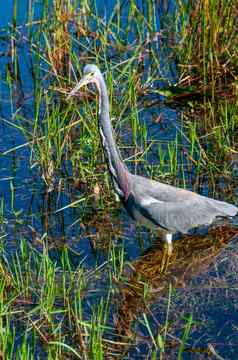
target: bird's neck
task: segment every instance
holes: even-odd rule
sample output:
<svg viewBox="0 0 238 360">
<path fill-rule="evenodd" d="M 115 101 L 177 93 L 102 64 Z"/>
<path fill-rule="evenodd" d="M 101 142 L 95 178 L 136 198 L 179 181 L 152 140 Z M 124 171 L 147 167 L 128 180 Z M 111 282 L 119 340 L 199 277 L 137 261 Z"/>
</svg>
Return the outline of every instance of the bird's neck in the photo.
<svg viewBox="0 0 238 360">
<path fill-rule="evenodd" d="M 98 88 L 99 92 L 99 129 L 102 141 L 102 145 L 104 149 L 108 162 L 109 171 L 111 175 L 114 185 L 115 189 L 119 196 L 125 200 L 129 197 L 130 190 L 129 172 L 126 166 L 121 159 L 120 154 L 113 136 L 113 130 L 111 124 L 109 110 L 109 100 L 106 85 L 103 78 L 100 78 L 96 84 Z"/>
</svg>

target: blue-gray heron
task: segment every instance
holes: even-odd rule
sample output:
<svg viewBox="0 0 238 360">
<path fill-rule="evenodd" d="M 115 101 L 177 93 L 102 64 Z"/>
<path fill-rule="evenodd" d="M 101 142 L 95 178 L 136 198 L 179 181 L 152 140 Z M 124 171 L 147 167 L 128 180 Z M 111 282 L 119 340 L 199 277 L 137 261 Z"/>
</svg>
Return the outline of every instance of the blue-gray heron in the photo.
<svg viewBox="0 0 238 360">
<path fill-rule="evenodd" d="M 83 86 L 90 83 L 94 83 L 98 89 L 99 95 L 99 130 L 101 137 L 103 147 L 107 158 L 109 171 L 114 185 L 115 190 L 131 218 L 146 226 L 159 229 L 162 233 L 162 239 L 167 242 L 168 253 L 171 254 L 172 250 L 172 237 L 174 233 L 179 232 L 184 234 L 189 232 L 190 229 L 205 225 L 210 225 L 218 217 L 229 217 L 233 216 L 237 213 L 238 208 L 231 204 L 206 197 L 190 191 L 162 183 L 140 176 L 131 174 L 121 158 L 114 138 L 110 119 L 109 108 L 109 101 L 107 89 L 103 76 L 101 72 L 96 65 L 91 64 L 84 67 L 83 73 L 83 77 L 70 93 L 68 98 L 76 94 L 79 89 Z"/>
</svg>

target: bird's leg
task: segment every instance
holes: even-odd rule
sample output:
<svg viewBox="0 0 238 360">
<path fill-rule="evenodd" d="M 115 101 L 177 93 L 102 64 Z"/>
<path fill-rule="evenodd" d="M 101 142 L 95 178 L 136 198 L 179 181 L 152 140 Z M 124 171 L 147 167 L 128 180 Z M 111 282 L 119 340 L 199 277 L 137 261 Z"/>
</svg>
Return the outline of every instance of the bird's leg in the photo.
<svg viewBox="0 0 238 360">
<path fill-rule="evenodd" d="M 163 233 L 164 247 L 163 255 L 161 265 L 161 272 L 164 272 L 167 268 L 169 264 L 169 261 L 173 251 L 172 238 L 172 234 L 170 233 Z"/>
<path fill-rule="evenodd" d="M 166 233 L 165 236 L 165 242 L 167 250 L 168 257 L 169 256 L 171 256 L 173 251 L 172 236 L 172 234 L 170 233 Z"/>
</svg>

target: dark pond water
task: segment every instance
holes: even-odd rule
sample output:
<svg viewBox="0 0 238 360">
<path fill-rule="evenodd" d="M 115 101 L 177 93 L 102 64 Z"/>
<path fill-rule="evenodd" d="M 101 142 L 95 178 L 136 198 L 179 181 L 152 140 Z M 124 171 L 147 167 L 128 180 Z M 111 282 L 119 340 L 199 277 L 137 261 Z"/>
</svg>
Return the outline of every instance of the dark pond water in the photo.
<svg viewBox="0 0 238 360">
<path fill-rule="evenodd" d="M 17 250 L 19 238 L 25 237 L 29 243 L 36 247 L 32 234 L 34 230 L 40 238 L 46 231 L 52 244 L 51 257 L 57 260 L 60 254 L 60 247 L 66 243 L 72 251 L 71 259 L 76 268 L 84 258 L 84 263 L 89 269 L 108 258 L 106 252 L 98 250 L 97 255 L 92 248 L 91 239 L 97 232 L 102 237 L 113 236 L 112 232 L 118 232 L 125 245 L 128 260 L 133 261 L 137 260 L 143 262 L 143 274 L 151 271 L 156 252 L 153 248 L 148 261 L 141 257 L 156 235 L 148 233 L 145 229 L 137 229 L 120 206 L 111 217 L 116 222 L 107 228 L 105 224 L 99 225 L 97 209 L 89 213 L 90 231 L 87 236 L 79 225 L 81 211 L 80 207 L 55 213 L 59 209 L 72 202 L 76 190 L 68 184 L 63 192 L 48 192 L 37 166 L 31 166 L 35 162 L 30 162 L 31 152 L 27 145 L 5 155 L 0 155 L 0 195 L 4 205 L 4 218 L 8 221 L 4 225 L 4 242 L 10 254 Z M 203 246 L 196 262 L 189 249 L 178 253 L 177 262 L 185 263 L 183 267 L 175 266 L 174 273 L 183 275 L 169 312 L 171 321 L 175 323 L 177 337 L 181 337 L 187 315 L 191 315 L 196 324 L 191 334 L 190 342 L 198 349 L 207 348 L 208 343 L 225 359 L 237 359 L 238 342 L 237 283 L 238 263 L 237 236 L 231 242 L 214 240 L 215 246 L 207 239 L 207 247 Z M 9 49 L 8 34 L 12 22 L 13 0 L 7 0 L 0 3 L 0 53 L 5 55 L 0 57 L 0 154 L 10 149 L 25 143 L 26 139 L 16 126 L 14 114 L 19 111 L 34 120 L 33 101 L 33 85 L 25 46 L 19 47 L 21 79 L 24 79 L 23 90 L 26 96 L 23 104 L 15 100 L 19 96 L 17 87 L 11 95 L 6 80 L 6 73 L 8 61 L 7 53 Z M 168 303 L 168 293 L 157 289 L 172 279 L 164 279 L 161 286 L 155 279 L 148 277 L 149 283 L 155 290 L 151 300 L 149 321 L 155 328 L 159 324 L 164 324 Z M 163 118 L 166 125 L 166 131 L 161 132 L 159 126 L 151 123 L 148 116 L 149 133 L 151 140 L 163 137 L 167 140 L 173 139 L 180 124 L 180 110 L 163 108 Z M 17 25 L 24 24 L 27 19 L 28 0 L 20 0 L 17 9 Z M 148 351 L 145 341 L 139 340 L 137 348 L 131 351 L 130 358 L 139 358 Z M 141 301 L 139 293 L 137 301 L 131 304 L 125 294 L 121 306 L 122 311 L 124 306 L 130 312 L 140 308 Z M 185 359 L 203 359 L 200 351 L 186 354 Z M 42 6 L 40 1 L 35 9 L 35 20 L 41 14 Z M 105 16 L 105 2 L 99 2 L 99 12 Z M 139 331 L 142 339 L 147 332 L 141 325 Z M 108 14 L 114 2 L 108 1 L 106 6 Z M 158 161 L 151 152 L 148 156 L 149 161 Z M 172 346 L 168 353 L 171 359 L 175 358 Z M 138 282 L 132 272 L 130 282 Z M 208 193 L 208 189 L 205 185 L 203 193 Z M 234 225 L 238 225 L 237 219 L 233 219 Z M 174 338 L 168 334 L 171 342 Z M 151 109 L 157 111 L 160 116 L 159 109 Z M 104 285 L 102 281 L 102 294 Z M 187 174 L 189 180 L 191 174 Z M 189 188 L 193 185 L 188 183 Z"/>
</svg>

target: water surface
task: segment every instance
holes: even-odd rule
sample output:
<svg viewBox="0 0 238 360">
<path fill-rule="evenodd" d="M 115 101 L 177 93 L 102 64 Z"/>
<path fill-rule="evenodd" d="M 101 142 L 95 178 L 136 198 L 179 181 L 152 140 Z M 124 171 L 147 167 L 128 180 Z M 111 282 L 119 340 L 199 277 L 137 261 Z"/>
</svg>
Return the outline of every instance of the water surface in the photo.
<svg viewBox="0 0 238 360">
<path fill-rule="evenodd" d="M 44 182 L 40 168 L 32 159 L 32 153 L 29 146 L 24 146 L 1 156 L 0 183 L 0 195 L 4 205 L 4 222 L 1 229 L 4 236 L 4 245 L 9 256 L 17 252 L 20 238 L 25 238 L 30 245 L 42 252 L 42 246 L 35 239 L 47 234 L 50 246 L 50 256 L 61 265 L 59 260 L 62 249 L 65 245 L 70 249 L 70 257 L 75 269 L 83 261 L 85 268 L 91 269 L 107 260 L 107 250 L 103 248 L 103 244 L 111 240 L 119 247 L 125 246 L 126 259 L 139 271 L 129 271 L 125 265 L 125 276 L 129 281 L 123 285 L 115 296 L 116 306 L 112 306 L 109 323 L 113 324 L 113 318 L 118 317 L 117 328 L 124 327 L 130 333 L 131 323 L 123 323 L 123 312 L 137 311 L 139 318 L 144 311 L 142 304 L 142 296 L 139 289 L 133 303 L 126 292 L 128 286 L 137 284 L 140 271 L 151 287 L 148 318 L 155 333 L 158 326 L 164 324 L 168 308 L 169 282 L 173 283 L 174 289 L 170 288 L 171 303 L 168 315 L 174 332 L 168 334 L 169 342 L 167 351 L 171 359 L 176 358 L 173 348 L 173 340 L 182 337 L 186 322 L 191 316 L 194 324 L 188 342 L 192 350 L 186 353 L 187 359 L 202 359 L 202 350 L 210 347 L 216 349 L 217 353 L 226 359 L 236 359 L 237 347 L 237 282 L 238 264 L 237 235 L 223 232 L 217 238 L 210 238 L 205 230 L 204 236 L 206 243 L 199 237 L 189 243 L 188 239 L 182 241 L 171 267 L 171 275 L 162 280 L 156 272 L 156 263 L 161 253 L 155 245 L 157 235 L 142 228 L 136 228 L 119 203 L 108 214 L 98 210 L 97 205 L 92 201 L 88 205 L 86 218 L 84 207 L 68 208 L 63 211 L 56 212 L 73 201 L 84 192 L 75 188 L 70 181 L 66 182 L 63 190 L 55 188 L 51 193 Z M 27 43 L 23 40 L 19 47 L 21 85 L 16 81 L 10 91 L 7 81 L 7 69 L 10 62 L 10 45 L 9 34 L 11 30 L 13 7 L 13 0 L 0 4 L 0 22 L 3 36 L 0 45 L 1 100 L 0 117 L 0 154 L 27 142 L 24 134 L 18 129 L 15 114 L 19 113 L 34 121 L 34 90 L 30 62 L 27 56 L 29 49 Z M 181 127 L 181 109 L 155 106 L 140 113 L 140 121 L 147 124 L 149 141 L 172 141 Z M 138 321 L 138 344 L 131 347 L 128 358 L 139 359 L 146 358 L 150 340 L 147 329 Z M 29 2 L 25 0 L 17 4 L 17 25 L 25 24 L 27 20 L 26 11 Z M 95 303 L 104 295 L 108 285 L 106 275 L 97 282 L 98 292 L 96 296 L 89 298 L 88 302 Z M 106 19 L 113 2 L 108 2 L 108 8 L 103 2 L 99 2 L 98 13 Z M 146 156 L 148 163 L 160 163 L 154 146 Z M 187 188 L 193 188 L 193 173 L 188 171 L 186 175 Z M 132 142 L 130 131 L 126 131 L 121 135 L 124 141 Z M 35 8 L 34 19 L 38 18 L 42 10 L 41 2 Z M 201 185 L 201 192 L 209 195 L 208 181 Z M 229 180 L 238 194 L 237 177 Z M 153 120 L 155 115 L 163 117 L 163 123 L 156 124 Z M 236 217 L 233 221 L 234 226 L 238 226 L 238 221 Z M 97 243 L 96 252 L 92 244 L 93 240 Z M 84 213 L 84 227 L 80 222 Z M 154 270 L 156 275 L 150 277 L 148 273 L 153 274 Z M 224 194 L 217 194 L 222 200 Z M 198 256 L 194 259 L 193 250 Z M 232 201 L 237 202 L 237 198 L 233 197 Z M 172 282 L 177 275 L 178 281 Z M 133 171 L 138 169 L 131 165 Z M 197 250 L 201 243 L 201 251 Z M 158 20 L 158 30 L 161 25 Z M 163 70 L 163 60 L 161 64 Z"/>
</svg>

